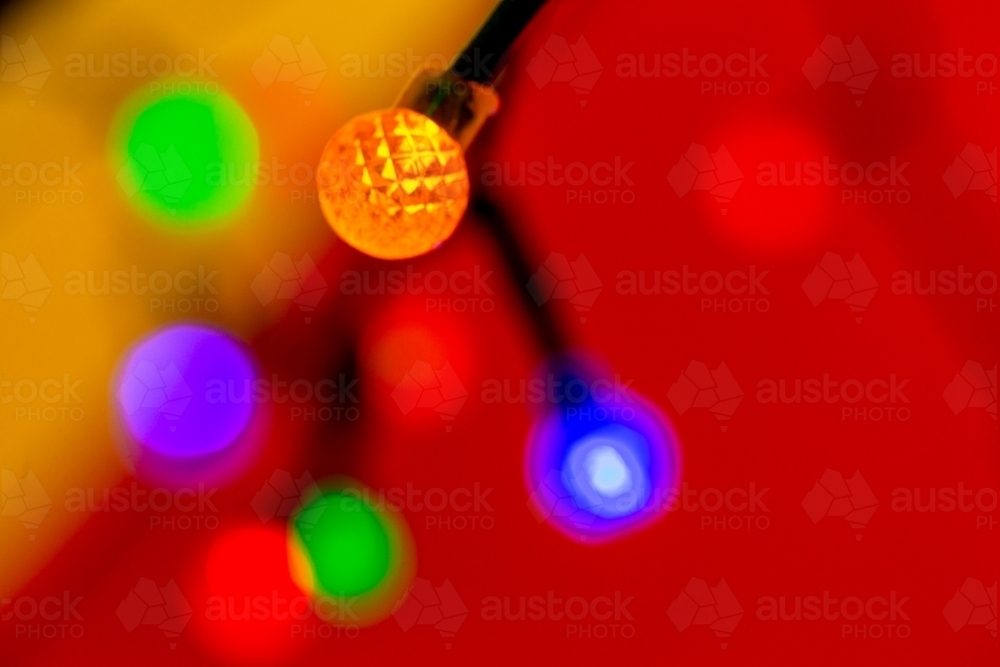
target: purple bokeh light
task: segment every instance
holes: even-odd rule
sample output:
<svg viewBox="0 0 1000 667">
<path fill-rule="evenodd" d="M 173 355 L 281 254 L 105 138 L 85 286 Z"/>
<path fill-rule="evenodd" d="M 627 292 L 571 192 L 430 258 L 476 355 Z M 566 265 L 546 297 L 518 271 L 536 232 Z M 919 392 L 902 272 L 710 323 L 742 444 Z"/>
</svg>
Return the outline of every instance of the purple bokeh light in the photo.
<svg viewBox="0 0 1000 667">
<path fill-rule="evenodd" d="M 227 387 L 242 387 L 254 382 L 255 368 L 248 350 L 227 333 L 205 325 L 181 324 L 165 328 L 144 338 L 134 346 L 125 360 L 118 378 L 115 394 L 120 419 L 130 439 L 141 448 L 165 457 L 186 459 L 218 453 L 234 444 L 246 430 L 253 416 L 253 402 L 227 400 L 231 395 Z"/>
</svg>

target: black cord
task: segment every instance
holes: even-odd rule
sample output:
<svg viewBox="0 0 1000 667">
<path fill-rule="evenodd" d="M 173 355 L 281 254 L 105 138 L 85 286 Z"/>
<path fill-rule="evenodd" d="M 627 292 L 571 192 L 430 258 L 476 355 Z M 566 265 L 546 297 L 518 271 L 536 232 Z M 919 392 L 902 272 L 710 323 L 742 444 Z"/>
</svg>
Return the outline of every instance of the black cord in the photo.
<svg viewBox="0 0 1000 667">
<path fill-rule="evenodd" d="M 455 61 L 451 69 L 453 73 L 468 81 L 483 84 L 490 83 L 497 77 L 506 61 L 506 57 L 511 46 L 546 0 L 501 0 L 491 15 Z"/>
<path fill-rule="evenodd" d="M 507 216 L 499 206 L 485 196 L 479 195 L 473 199 L 471 209 L 493 237 L 496 243 L 515 288 L 515 292 L 520 296 L 524 312 L 529 316 L 531 324 L 543 353 L 550 355 L 564 350 L 568 347 L 565 338 L 549 306 L 536 304 L 526 287 L 533 274 L 522 249 L 510 226 Z"/>
</svg>

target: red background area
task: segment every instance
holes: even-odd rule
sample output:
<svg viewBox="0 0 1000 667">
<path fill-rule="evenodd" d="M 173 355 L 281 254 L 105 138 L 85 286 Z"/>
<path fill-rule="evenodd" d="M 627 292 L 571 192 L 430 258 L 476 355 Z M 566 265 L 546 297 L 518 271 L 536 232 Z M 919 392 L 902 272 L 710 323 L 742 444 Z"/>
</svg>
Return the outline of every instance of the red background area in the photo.
<svg viewBox="0 0 1000 667">
<path fill-rule="evenodd" d="M 21 596 L 68 590 L 83 597 L 84 638 L 71 641 L 14 642 L 11 622 L 4 627 L 5 664 L 212 664 L 229 654 L 224 641 L 282 645 L 272 664 L 379 663 L 509 664 L 515 661 L 595 664 L 624 659 L 673 664 L 994 664 L 997 642 L 982 625 L 953 630 L 942 611 L 968 577 L 992 586 L 997 578 L 997 511 L 896 512 L 892 502 L 895 489 L 998 489 L 997 422 L 978 407 L 953 414 L 941 394 L 968 359 L 992 368 L 997 361 L 997 295 L 898 295 L 891 289 L 895 271 L 998 271 L 996 205 L 981 191 L 952 196 L 941 177 L 968 142 L 990 151 L 996 146 L 996 77 L 898 78 L 890 72 L 894 54 L 997 53 L 996 3 L 775 3 L 767 7 L 729 3 L 569 3 L 545 9 L 525 36 L 501 85 L 503 107 L 468 156 L 474 186 L 507 208 L 533 270 L 552 252 L 586 257 L 605 286 L 583 324 L 567 302 L 551 302 L 574 344 L 595 352 L 670 419 L 682 442 L 684 483 L 692 490 L 766 488 L 759 511 L 676 510 L 638 534 L 599 547 L 574 543 L 530 514 L 523 476 L 524 443 L 532 418 L 530 406 L 483 404 L 483 381 L 528 378 L 541 357 L 517 292 L 490 238 L 472 217 L 443 248 L 411 263 L 417 271 L 491 270 L 493 312 L 460 315 L 428 312 L 423 296 L 351 296 L 337 291 L 343 271 L 387 268 L 338 244 L 320 263 L 331 289 L 307 326 L 297 309 L 252 343 L 264 368 L 288 377 L 318 378 L 356 371 L 362 418 L 355 423 L 305 423 L 274 405 L 267 451 L 239 483 L 214 495 L 220 526 L 215 532 L 149 529 L 150 513 L 97 513 Z M 437 586 L 450 580 L 470 612 L 450 644 L 428 625 L 403 631 L 392 617 L 352 638 L 290 639 L 250 623 L 220 632 L 217 646 L 195 619 L 173 648 L 154 626 L 127 633 L 112 612 L 139 578 L 175 579 L 199 617 L 204 608 L 200 579 L 212 540 L 240 526 L 261 525 L 249 502 L 275 468 L 315 477 L 347 472 L 373 488 L 493 489 L 475 529 L 469 513 L 406 510 L 417 548 L 417 575 Z M 448 431 L 435 414 L 401 416 L 372 367 L 371 347 L 389 330 L 416 323 L 430 334 L 388 362 L 401 376 L 417 359 L 451 363 L 471 395 Z M 908 203 L 844 203 L 843 186 L 764 187 L 755 180 L 761 162 L 823 160 L 839 163 L 906 162 Z M 626 295 L 616 289 L 620 271 L 682 270 L 766 272 L 766 312 L 703 312 L 703 295 Z M 701 86 L 732 77 L 623 78 L 615 73 L 618 55 L 681 53 L 766 53 L 767 94 L 703 95 Z M 756 397 L 760 380 L 823 378 L 905 381 L 907 419 L 843 417 L 848 404 L 764 404 Z M 566 184 L 482 186 L 483 163 L 548 161 L 629 163 L 631 203 L 577 203 Z M 563 619 L 489 621 L 481 616 L 486 597 L 548 596 L 631 598 L 626 619 L 567 621 Z M 766 621 L 757 617 L 761 598 L 824 595 L 839 598 L 905 597 L 905 619 Z M 809 302 L 801 284 L 827 252 L 862 257 L 880 286 L 860 323 L 843 301 Z M 680 415 L 666 395 L 692 360 L 728 367 L 745 394 L 724 431 L 709 411 L 695 407 Z M 813 90 L 800 68 L 828 33 L 849 42 L 860 35 L 879 71 L 860 99 L 834 81 Z M 745 178 L 724 213 L 708 191 L 674 192 L 666 175 L 694 142 L 713 152 L 724 144 Z M 745 613 L 725 643 L 703 624 L 678 630 L 667 609 L 693 578 L 726 582 Z M 801 501 L 828 468 L 848 477 L 860 470 L 879 506 L 861 532 L 837 516 L 812 523 Z M 589 43 L 604 70 L 585 96 L 560 81 L 538 86 L 526 73 L 527 64 L 552 34 Z M 273 579 L 247 574 L 249 594 L 273 589 Z M 269 563 L 266 538 L 241 567 Z M 467 529 L 441 528 L 442 517 L 470 519 Z M 889 407 L 862 400 L 849 408 Z M 620 636 L 579 638 L 586 631 Z"/>
</svg>

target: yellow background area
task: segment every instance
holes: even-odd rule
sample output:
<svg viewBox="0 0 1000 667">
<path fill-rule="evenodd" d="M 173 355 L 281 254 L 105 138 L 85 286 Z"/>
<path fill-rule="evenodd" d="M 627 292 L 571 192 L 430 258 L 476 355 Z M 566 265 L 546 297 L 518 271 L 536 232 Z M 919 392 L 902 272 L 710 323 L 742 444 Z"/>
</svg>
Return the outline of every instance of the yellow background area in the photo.
<svg viewBox="0 0 1000 667">
<path fill-rule="evenodd" d="M 0 160 L 4 166 L 0 188 L 0 251 L 22 263 L 32 254 L 52 286 L 37 312 L 28 313 L 8 279 L 0 306 L 0 376 L 5 383 L 0 404 L 0 466 L 20 480 L 33 471 L 52 505 L 37 530 L 28 530 L 16 516 L 0 516 L 0 593 L 13 593 L 35 574 L 88 515 L 65 510 L 67 489 L 94 489 L 97 497 L 128 474 L 118 459 L 109 428 L 113 407 L 108 384 L 118 358 L 132 342 L 160 324 L 191 317 L 215 322 L 247 338 L 292 306 L 290 301 L 261 304 L 250 285 L 277 251 L 298 259 L 307 251 L 316 261 L 335 240 L 316 203 L 314 182 L 258 185 L 247 207 L 225 225 L 203 233 L 178 232 L 144 219 L 115 181 L 119 166 L 109 160 L 108 133 L 121 103 L 138 90 L 154 91 L 172 78 L 161 78 L 131 67 L 131 55 L 164 54 L 186 72 L 203 56 L 205 79 L 180 77 L 182 82 L 216 84 L 241 104 L 258 131 L 264 171 L 301 177 L 315 165 L 328 138 L 340 125 L 359 113 L 389 106 L 423 58 L 449 59 L 468 41 L 495 3 L 488 0 L 400 0 L 361 2 L 87 2 L 22 3 L 5 16 L 3 33 L 20 46 L 32 37 L 52 71 L 33 95 L 17 82 L 5 50 L 5 79 L 0 88 Z M 148 294 L 68 294 L 66 276 L 93 273 L 99 286 L 106 270 L 142 273 L 215 272 L 211 283 L 217 293 L 191 296 L 218 300 L 215 312 L 181 314 L 182 297 L 173 291 L 154 302 Z M 292 81 L 262 81 L 251 68 L 276 36 L 288 37 L 295 46 L 308 36 L 327 71 L 314 91 L 302 91 Z M 27 388 L 55 379 L 64 390 L 55 402 L 22 401 L 11 393 L 18 382 Z M 74 66 L 91 58 L 100 71 L 106 53 L 129 62 L 127 76 L 82 76 Z M 43 408 L 82 408 L 83 418 L 43 419 Z M 38 168 L 51 162 L 45 183 L 31 180 L 26 162 Z M 36 58 L 29 65 L 36 70 L 46 65 Z"/>
</svg>

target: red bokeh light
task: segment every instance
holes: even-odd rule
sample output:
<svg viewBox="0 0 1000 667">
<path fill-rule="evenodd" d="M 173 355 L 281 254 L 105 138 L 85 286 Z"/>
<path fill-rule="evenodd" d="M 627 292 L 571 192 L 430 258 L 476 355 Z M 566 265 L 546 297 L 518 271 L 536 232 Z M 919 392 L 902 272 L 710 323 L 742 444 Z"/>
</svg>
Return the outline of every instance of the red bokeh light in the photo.
<svg viewBox="0 0 1000 667">
<path fill-rule="evenodd" d="M 206 649 L 224 661 L 239 664 L 261 664 L 287 657 L 295 652 L 294 623 L 316 623 L 314 619 L 296 620 L 290 605 L 296 599 L 295 609 L 306 607 L 305 597 L 292 580 L 289 572 L 286 535 L 283 524 L 241 527 L 221 534 L 209 547 L 197 579 L 204 594 L 205 608 L 192 619 L 193 632 Z"/>
</svg>

